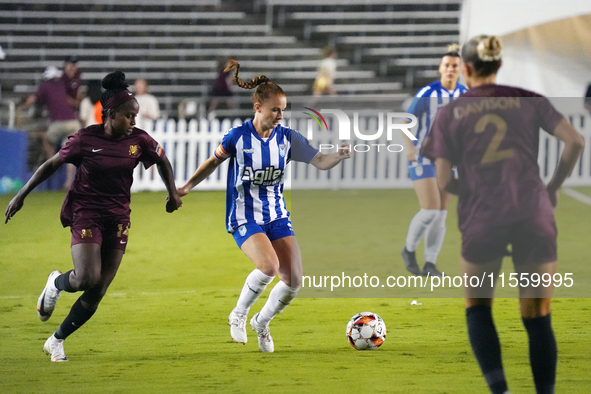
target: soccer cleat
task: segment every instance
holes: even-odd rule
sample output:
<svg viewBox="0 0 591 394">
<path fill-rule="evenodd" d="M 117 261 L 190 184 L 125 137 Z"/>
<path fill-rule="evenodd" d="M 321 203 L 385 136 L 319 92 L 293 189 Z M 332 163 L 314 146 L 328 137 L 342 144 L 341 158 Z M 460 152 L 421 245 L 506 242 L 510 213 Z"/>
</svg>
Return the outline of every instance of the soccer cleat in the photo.
<svg viewBox="0 0 591 394">
<path fill-rule="evenodd" d="M 427 275 L 432 276 L 436 276 L 441 277 L 442 273 L 436 268 L 435 264 L 428 262 L 426 262 L 422 272 L 422 275 L 427 276 Z"/>
<path fill-rule="evenodd" d="M 263 352 L 274 352 L 274 345 L 273 340 L 270 334 L 270 330 L 268 325 L 263 325 L 258 323 L 257 320 L 259 313 L 256 313 L 249 322 L 253 330 L 257 332 L 259 348 Z"/>
<path fill-rule="evenodd" d="M 51 362 L 63 362 L 68 360 L 64 352 L 63 344 L 64 340 L 59 340 L 53 335 L 48 338 L 44 345 L 43 349 L 44 353 L 51 356 Z"/>
<path fill-rule="evenodd" d="M 56 278 L 62 273 L 56 270 L 50 273 L 45 287 L 38 300 L 37 305 L 37 309 L 38 315 L 40 320 L 44 322 L 48 320 L 51 316 L 54 310 L 55 305 L 61 294 L 61 290 L 57 289 L 54 283 Z"/>
<path fill-rule="evenodd" d="M 230 314 L 228 320 L 228 324 L 231 329 L 231 335 L 232 339 L 236 342 L 245 344 L 247 343 L 246 324 L 247 314 L 238 313 L 233 310 Z"/>
<path fill-rule="evenodd" d="M 406 249 L 406 247 L 404 247 L 401 252 L 402 257 L 404 261 L 406 269 L 413 274 L 418 275 L 422 275 L 422 272 L 419 267 L 416 259 L 415 252 L 411 252 Z"/>
</svg>

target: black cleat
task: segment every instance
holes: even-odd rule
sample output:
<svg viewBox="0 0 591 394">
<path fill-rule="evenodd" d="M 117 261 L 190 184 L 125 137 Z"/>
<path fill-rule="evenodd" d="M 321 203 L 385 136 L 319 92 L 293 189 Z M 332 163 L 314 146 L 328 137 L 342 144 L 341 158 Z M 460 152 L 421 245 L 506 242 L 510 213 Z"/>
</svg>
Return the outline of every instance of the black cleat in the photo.
<svg viewBox="0 0 591 394">
<path fill-rule="evenodd" d="M 436 268 L 435 264 L 428 262 L 426 262 L 424 267 L 422 271 L 422 275 L 425 276 L 429 275 L 430 276 L 436 276 L 441 277 L 442 273 Z"/>
<path fill-rule="evenodd" d="M 406 247 L 404 247 L 401 252 L 402 257 L 404 261 L 406 269 L 413 274 L 418 275 L 422 275 L 422 273 L 417 263 L 415 252 L 411 252 L 406 249 Z"/>
</svg>

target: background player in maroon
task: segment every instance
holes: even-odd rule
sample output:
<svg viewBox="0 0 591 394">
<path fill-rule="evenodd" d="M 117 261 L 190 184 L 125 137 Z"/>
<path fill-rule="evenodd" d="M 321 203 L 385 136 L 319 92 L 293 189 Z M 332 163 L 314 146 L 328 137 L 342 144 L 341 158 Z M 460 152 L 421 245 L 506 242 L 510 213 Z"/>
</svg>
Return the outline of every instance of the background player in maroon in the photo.
<svg viewBox="0 0 591 394">
<path fill-rule="evenodd" d="M 501 42 L 497 37 L 479 36 L 466 43 L 462 50 L 462 72 L 470 89 L 459 98 L 439 111 L 423 154 L 435 161 L 438 184 L 444 190 L 459 195 L 458 210 L 459 227 L 462 233 L 462 269 L 464 274 L 482 277 L 483 273 L 498 273 L 508 245 L 512 245 L 512 256 L 517 274 L 552 274 L 556 272 L 556 230 L 553 214 L 557 201 L 558 190 L 576 163 L 583 149 L 584 140 L 545 97 L 519 88 L 495 85 L 496 74 L 501 65 Z M 550 308 L 553 286 L 527 286 L 521 281 L 520 294 L 521 316 L 529 338 L 530 361 L 537 393 L 553 393 L 555 384 L 557 349 L 550 318 Z M 468 333 L 471 345 L 491 392 L 496 393 L 508 392 L 502 364 L 500 344 L 491 311 L 494 287 L 469 287 L 465 288 Z M 545 186 L 540 178 L 537 161 L 540 127 L 566 143 L 557 168 L 550 182 Z M 460 180 L 452 178 L 452 165 L 457 165 Z"/>
<path fill-rule="evenodd" d="M 166 204 L 166 212 L 173 212 L 183 204 L 175 188 L 172 168 L 160 145 L 144 131 L 134 127 L 139 107 L 134 97 L 128 90 L 124 74 L 119 71 L 107 75 L 101 82 L 106 91 L 101 98 L 103 109 L 103 124 L 90 126 L 75 133 L 57 154 L 45 162 L 11 201 L 5 211 L 6 223 L 22 208 L 26 196 L 38 185 L 50 176 L 64 163 L 72 163 L 78 167 L 75 178 L 62 207 L 61 220 L 64 227 L 70 226 L 72 234 L 72 254 L 74 269 L 63 274 L 56 270 L 51 273 L 37 304 L 38 315 L 42 321 L 48 320 L 62 291 L 72 292 L 85 291 L 74 304 L 69 314 L 59 328 L 45 343 L 44 351 L 51 356 L 52 361 L 67 361 L 63 348 L 63 341 L 93 315 L 117 272 L 127 245 L 130 222 L 130 190 L 133 179 L 133 170 L 141 161 L 146 168 L 156 163 L 169 194 Z"/>
</svg>

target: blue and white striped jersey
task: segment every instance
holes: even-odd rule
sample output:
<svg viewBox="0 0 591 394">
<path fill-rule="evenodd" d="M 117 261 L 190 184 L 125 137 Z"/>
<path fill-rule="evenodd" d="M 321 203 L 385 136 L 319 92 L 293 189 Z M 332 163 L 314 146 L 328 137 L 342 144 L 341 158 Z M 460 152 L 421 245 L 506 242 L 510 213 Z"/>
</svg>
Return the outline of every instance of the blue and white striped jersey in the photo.
<svg viewBox="0 0 591 394">
<path fill-rule="evenodd" d="M 266 224 L 275 220 L 289 217 L 283 195 L 285 168 L 290 160 L 305 162 L 310 162 L 318 152 L 300 133 L 285 126 L 279 125 L 273 130 L 269 138 L 263 139 L 257 134 L 251 120 L 229 130 L 224 136 L 222 142 L 216 150 L 214 155 L 221 160 L 230 158 L 228 172 L 226 196 L 226 219 L 227 231 L 232 233 L 240 226 L 246 223 Z"/>
<path fill-rule="evenodd" d="M 415 162 L 409 162 L 409 167 L 414 167 L 418 165 L 423 165 L 432 164 L 430 160 L 422 156 L 421 149 L 430 129 L 432 123 L 438 110 L 460 95 L 468 89 L 466 87 L 458 83 L 453 91 L 448 90 L 442 86 L 440 81 L 438 80 L 419 90 L 414 99 L 407 112 L 416 116 L 418 120 L 418 126 L 416 136 L 417 140 L 413 141 L 414 145 L 419 147 L 418 160 Z"/>
</svg>

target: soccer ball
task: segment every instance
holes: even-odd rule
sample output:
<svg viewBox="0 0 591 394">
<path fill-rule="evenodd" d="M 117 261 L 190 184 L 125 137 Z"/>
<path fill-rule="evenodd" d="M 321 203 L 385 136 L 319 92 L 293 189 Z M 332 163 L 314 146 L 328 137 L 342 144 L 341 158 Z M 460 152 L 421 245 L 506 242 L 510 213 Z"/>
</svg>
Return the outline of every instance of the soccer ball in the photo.
<svg viewBox="0 0 591 394">
<path fill-rule="evenodd" d="M 356 350 L 373 350 L 378 348 L 384 343 L 386 336 L 386 325 L 380 316 L 371 312 L 361 312 L 351 318 L 347 325 L 346 334 L 348 341 Z"/>
</svg>

